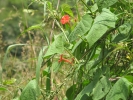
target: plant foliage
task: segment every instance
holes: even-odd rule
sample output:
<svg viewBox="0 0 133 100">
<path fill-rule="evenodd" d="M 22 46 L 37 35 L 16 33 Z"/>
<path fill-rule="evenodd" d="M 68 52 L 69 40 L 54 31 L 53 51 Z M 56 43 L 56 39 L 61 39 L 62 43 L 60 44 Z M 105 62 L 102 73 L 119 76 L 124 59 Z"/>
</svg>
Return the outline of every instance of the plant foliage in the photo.
<svg viewBox="0 0 133 100">
<path fill-rule="evenodd" d="M 45 22 L 49 19 L 53 20 L 53 24 L 52 30 L 58 29 L 58 33 L 51 32 L 49 42 L 40 52 L 38 57 L 36 69 L 36 75 L 35 80 L 31 80 L 22 91 L 20 96 L 20 100 L 50 100 L 61 97 L 61 100 L 132 100 L 133 96 L 133 78 L 132 80 L 133 68 L 133 28 L 132 30 L 133 24 L 133 1 L 131 0 L 72 0 L 71 2 L 76 5 L 72 6 L 67 1 L 66 3 L 62 2 L 58 5 L 57 3 L 56 11 L 54 8 L 56 4 L 50 0 L 50 1 L 45 0 L 39 2 L 44 3 L 44 12 Z M 68 74 L 64 77 L 66 78 L 58 77 L 63 80 L 62 84 L 57 85 L 55 77 L 56 75 L 62 73 L 65 75 L 65 71 Z M 70 16 L 70 20 L 65 24 L 61 24 L 60 19 L 65 15 Z M 64 94 L 62 97 L 58 95 L 61 90 L 67 83 L 68 86 Z M 45 90 L 40 81 L 40 77 L 45 77 Z M 24 33 L 29 31 L 31 29 L 37 29 L 32 26 L 29 30 L 24 31 Z M 42 70 L 41 67 L 45 65 L 47 66 Z M 53 83 L 57 87 L 53 88 Z M 5 90 L 2 86 L 0 90 Z M 39 26 L 39 29 L 42 29 L 41 26 Z M 60 0 L 57 0 L 58 4 Z M 38 98 L 42 96 L 42 99 Z M 40 75 L 42 71 L 42 76 Z M 60 71 L 64 70 L 64 72 Z"/>
</svg>

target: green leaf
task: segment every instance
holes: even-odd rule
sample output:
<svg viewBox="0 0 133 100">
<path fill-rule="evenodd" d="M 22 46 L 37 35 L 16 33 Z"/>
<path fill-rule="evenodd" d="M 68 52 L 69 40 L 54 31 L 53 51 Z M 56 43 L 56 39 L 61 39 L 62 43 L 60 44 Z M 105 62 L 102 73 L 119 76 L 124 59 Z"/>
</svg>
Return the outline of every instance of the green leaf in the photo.
<svg viewBox="0 0 133 100">
<path fill-rule="evenodd" d="M 51 60 L 48 60 L 47 64 L 48 72 L 46 80 L 46 95 L 50 95 L 51 87 L 51 68 L 52 64 Z"/>
<path fill-rule="evenodd" d="M 133 86 L 131 89 L 131 90 L 133 94 Z"/>
<path fill-rule="evenodd" d="M 119 99 L 123 100 L 127 100 L 127 99 L 129 95 L 129 88 L 131 84 L 126 78 L 122 78 L 118 80 L 111 89 L 107 96 L 106 95 L 106 100 L 121 100 Z"/>
<path fill-rule="evenodd" d="M 70 6 L 67 4 L 62 4 L 61 7 L 63 12 L 64 12 L 70 15 L 71 16 L 73 16 L 73 13 Z"/>
<path fill-rule="evenodd" d="M 118 33 L 117 31 L 116 35 L 114 35 L 113 39 L 112 37 L 112 42 L 118 43 L 118 42 L 127 40 L 129 38 L 131 29 L 131 25 L 127 23 L 126 23 L 122 25 L 118 28 Z"/>
<path fill-rule="evenodd" d="M 116 3 L 118 0 L 96 0 L 96 2 L 98 6 L 100 9 L 109 7 Z"/>
<path fill-rule="evenodd" d="M 86 93 L 89 97 L 90 95 L 90 94 L 93 90 L 96 85 L 96 84 L 99 80 L 99 79 L 101 76 L 101 72 L 98 68 L 95 74 L 94 79 L 91 83 L 84 87 L 84 89 L 79 93 L 75 99 L 76 100 L 81 100 L 81 99 Z"/>
<path fill-rule="evenodd" d="M 52 8 L 52 3 L 49 1 L 45 1 L 43 2 L 47 2 L 47 9 L 52 11 L 53 7 Z"/>
<path fill-rule="evenodd" d="M 131 25 L 127 23 L 122 25 L 119 27 L 119 30 L 120 34 L 125 34 L 126 35 L 130 32 L 131 28 Z"/>
<path fill-rule="evenodd" d="M 20 95 L 20 100 L 36 100 L 37 95 L 38 97 L 39 92 L 38 91 L 38 87 L 36 81 L 37 80 L 31 80 L 26 86 L 22 92 L 21 97 Z"/>
<path fill-rule="evenodd" d="M 50 72 L 48 67 L 46 67 L 43 71 L 43 76 L 45 76 L 49 74 Z"/>
<path fill-rule="evenodd" d="M 94 12 L 98 10 L 98 7 L 96 2 L 91 8 L 91 11 Z M 91 13 L 89 10 L 87 13 Z"/>
<path fill-rule="evenodd" d="M 5 87 L 0 87 L 0 91 L 4 91 L 7 90 Z"/>
<path fill-rule="evenodd" d="M 131 94 L 130 100 L 133 100 L 133 95 L 132 96 Z M 133 94 L 133 87 L 131 89 L 132 94 Z"/>
<path fill-rule="evenodd" d="M 58 35 L 55 39 L 54 41 L 49 47 L 45 55 L 44 54 L 44 58 L 52 55 L 57 53 L 60 54 L 64 51 L 64 39 L 62 35 Z"/>
<path fill-rule="evenodd" d="M 20 98 L 18 97 L 16 98 L 12 99 L 14 100 L 20 100 Z"/>
<path fill-rule="evenodd" d="M 111 12 L 107 9 L 104 8 L 102 11 L 102 13 L 96 17 L 96 19 L 94 21 L 93 25 L 87 35 L 86 38 L 89 44 L 89 48 L 90 47 L 104 35 L 109 28 L 109 27 L 113 27 L 114 29 L 115 25 L 115 21 L 117 20 L 117 17 Z"/>
<path fill-rule="evenodd" d="M 119 33 L 115 36 L 114 37 L 112 40 L 112 42 L 119 43 L 117 42 L 123 41 L 127 39 L 127 36 L 124 34 L 119 34 Z"/>
<path fill-rule="evenodd" d="M 84 94 L 80 100 L 91 100 L 93 99 L 89 99 L 91 98 L 87 96 L 89 95 Z"/>
<path fill-rule="evenodd" d="M 46 94 L 49 95 L 51 88 L 51 73 L 49 73 L 48 75 L 47 73 L 46 85 Z M 50 70 L 50 69 L 49 68 L 49 70 Z"/>
<path fill-rule="evenodd" d="M 107 77 L 105 76 L 103 76 L 99 82 L 98 82 L 96 86 L 93 90 L 92 96 L 93 94 L 93 100 L 100 100 L 101 99 L 107 94 L 111 87 L 111 85 Z"/>
<path fill-rule="evenodd" d="M 81 43 L 83 42 L 81 38 L 80 41 L 79 39 L 73 47 L 72 52 L 73 54 L 74 52 Z"/>
<path fill-rule="evenodd" d="M 80 100 L 84 94 L 85 95 L 87 92 L 89 96 L 91 91 L 92 93 L 92 91 L 95 86 L 95 85 L 92 81 L 89 85 L 85 86 L 83 90 L 79 93 L 75 99 L 76 100 Z"/>
<path fill-rule="evenodd" d="M 81 59 L 82 56 L 83 56 L 84 53 L 86 48 L 87 49 L 87 47 L 85 46 L 87 43 L 81 40 L 82 42 L 80 43 L 80 40 L 76 43 L 74 47 L 73 50 L 72 50 L 73 54 L 78 60 Z M 77 43 L 80 43 L 79 45 Z M 78 46 L 77 46 L 78 45 Z M 76 46 L 77 46 L 77 47 Z M 75 49 L 75 50 L 74 50 Z M 73 50 L 74 50 L 74 51 Z"/>
<path fill-rule="evenodd" d="M 56 61 L 57 62 L 53 62 L 52 65 L 53 70 L 55 73 L 58 72 L 58 71 L 61 66 L 61 64 L 60 63 Z"/>
<path fill-rule="evenodd" d="M 93 20 L 90 15 L 87 14 L 83 16 L 81 20 L 70 34 L 68 38 L 69 38 L 70 42 L 71 42 L 77 39 L 78 37 L 79 39 L 79 34 L 81 36 L 85 34 L 91 27 Z"/>
<path fill-rule="evenodd" d="M 68 100 L 73 100 L 75 95 L 73 94 L 75 94 L 76 86 L 75 84 L 71 86 L 66 92 L 66 96 Z"/>
<path fill-rule="evenodd" d="M 133 83 L 133 76 L 131 75 L 127 75 L 123 77 L 126 78 L 129 82 Z"/>
<path fill-rule="evenodd" d="M 10 85 L 16 82 L 16 79 L 15 78 L 11 78 L 11 79 L 3 81 L 3 84 L 6 85 Z"/>
</svg>

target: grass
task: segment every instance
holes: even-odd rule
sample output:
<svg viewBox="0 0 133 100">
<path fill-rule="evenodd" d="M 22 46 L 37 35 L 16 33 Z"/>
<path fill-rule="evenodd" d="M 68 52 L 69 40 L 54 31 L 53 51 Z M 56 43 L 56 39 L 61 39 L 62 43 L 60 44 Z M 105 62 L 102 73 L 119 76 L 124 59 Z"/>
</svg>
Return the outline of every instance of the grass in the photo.
<svg viewBox="0 0 133 100">
<path fill-rule="evenodd" d="M 3 75 L 2 78 L 3 78 L 2 80 L 4 84 L 1 84 L 0 86 L 1 90 L 0 88 L 1 99 L 0 100 L 9 100 L 18 96 L 21 94 L 22 90 L 30 80 L 36 77 L 37 81 L 40 85 L 42 90 L 42 94 L 44 94 L 40 96 L 40 99 L 43 98 L 43 95 L 46 95 L 46 76 L 43 76 L 43 71 L 48 67 L 45 65 L 43 65 L 43 60 L 41 60 L 42 58 L 43 53 L 41 52 L 45 51 L 46 47 L 45 45 L 43 49 L 39 49 L 39 50 L 37 49 L 42 47 L 38 47 L 37 44 L 41 44 L 41 40 L 40 43 L 38 40 L 38 42 L 34 42 L 34 45 L 33 46 L 35 51 L 36 57 L 38 56 L 38 58 L 37 58 L 33 57 L 32 52 L 29 52 L 33 50 L 29 44 L 14 44 L 9 46 L 6 51 L 3 55 L 5 55 L 0 59 L 4 58 L 3 59 L 2 65 L 4 69 L 1 75 Z M 64 66 L 58 70 L 58 73 L 54 72 L 52 72 L 52 80 L 51 80 L 53 84 L 51 84 L 51 90 L 54 92 L 51 92 L 51 97 L 44 98 L 47 100 L 50 100 L 47 98 L 56 98 L 63 99 L 61 98 L 65 97 L 65 92 L 72 82 L 70 79 L 70 77 L 65 77 L 70 74 L 73 68 L 72 69 L 69 65 L 67 66 L 68 65 Z M 10 51 L 11 51 L 17 47 L 20 46 L 22 49 L 21 56 L 19 57 L 18 58 L 15 53 L 15 55 L 12 55 Z M 57 59 L 54 59 L 58 61 L 58 56 Z M 41 50 L 40 53 L 38 51 Z M 18 52 L 17 50 L 16 53 Z M 37 60 L 38 59 L 38 62 Z M 39 63 L 36 63 L 37 62 Z"/>
</svg>

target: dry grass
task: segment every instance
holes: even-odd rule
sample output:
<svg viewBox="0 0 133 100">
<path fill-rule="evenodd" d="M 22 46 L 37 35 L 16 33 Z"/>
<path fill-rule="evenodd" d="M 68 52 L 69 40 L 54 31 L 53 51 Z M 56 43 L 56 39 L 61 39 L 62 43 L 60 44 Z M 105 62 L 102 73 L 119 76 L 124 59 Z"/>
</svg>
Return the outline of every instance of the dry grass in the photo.
<svg viewBox="0 0 133 100">
<path fill-rule="evenodd" d="M 1 96 L 1 100 L 11 100 L 11 99 L 16 97 L 20 95 L 22 90 L 26 85 L 28 82 L 34 78 L 35 78 L 36 63 L 38 54 L 42 46 L 46 43 L 44 39 L 39 35 L 34 33 L 34 34 L 32 33 L 33 36 L 32 41 L 32 45 L 31 43 L 28 39 L 26 43 L 29 46 L 23 46 L 22 49 L 21 54 L 18 58 L 16 55 L 18 54 L 11 54 L 11 52 L 8 56 L 8 58 L 6 61 L 5 70 L 4 68 L 3 75 L 3 81 L 11 80 L 12 79 L 16 79 L 16 81 L 12 84 L 7 85 L 7 84 L 2 85 L 2 87 L 4 87 L 8 90 L 2 91 L 0 91 Z M 68 89 L 71 83 L 72 85 L 72 82 L 69 77 L 67 79 L 66 76 L 71 72 L 69 72 L 71 67 L 68 63 L 68 66 L 66 63 L 66 66 L 62 66 L 62 68 L 57 71 L 59 72 L 56 73 L 52 72 L 51 83 L 51 88 L 53 92 L 51 92 L 50 97 L 50 98 L 54 97 L 54 100 L 57 98 L 60 100 L 65 97 L 65 93 L 67 89 L 67 87 Z M 43 95 L 47 94 L 46 93 L 45 88 L 46 90 L 46 76 L 42 77 L 41 76 L 40 84 Z M 46 65 L 43 65 L 45 66 L 41 68 L 41 73 L 46 67 Z M 0 58 L 3 59 L 4 55 L 4 50 L 2 54 L 3 56 Z M 20 39 L 17 43 L 23 43 Z M 41 94 L 40 99 L 41 100 L 42 100 L 43 96 Z M 44 98 L 47 100 L 49 100 L 49 98 Z M 18 52 L 16 49 L 16 53 Z M 24 36 L 23 38 L 25 38 Z M 58 59 L 57 60 L 58 62 Z"/>
</svg>

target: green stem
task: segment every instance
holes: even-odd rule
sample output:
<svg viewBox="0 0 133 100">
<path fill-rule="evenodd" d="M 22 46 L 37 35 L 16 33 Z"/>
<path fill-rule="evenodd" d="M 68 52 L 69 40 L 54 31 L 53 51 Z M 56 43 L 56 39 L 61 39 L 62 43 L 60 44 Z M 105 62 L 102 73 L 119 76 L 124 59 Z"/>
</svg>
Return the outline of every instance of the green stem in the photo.
<svg viewBox="0 0 133 100">
<path fill-rule="evenodd" d="M 91 13 L 92 15 L 93 13 L 91 10 L 83 0 L 80 1 L 87 7 L 87 8 Z"/>
<path fill-rule="evenodd" d="M 68 43 L 69 43 L 69 40 L 66 35 L 63 29 L 60 24 L 59 24 L 57 20 L 56 21 L 56 22 L 59 28 L 60 28 L 64 35 Z"/>
<path fill-rule="evenodd" d="M 65 50 L 73 57 L 74 57 L 75 61 L 79 64 L 79 62 L 77 58 L 75 57 L 73 55 L 66 47 Z"/>
<path fill-rule="evenodd" d="M 78 17 L 78 20 L 80 20 L 80 16 L 77 3 L 76 1 L 76 9 Z"/>
</svg>

